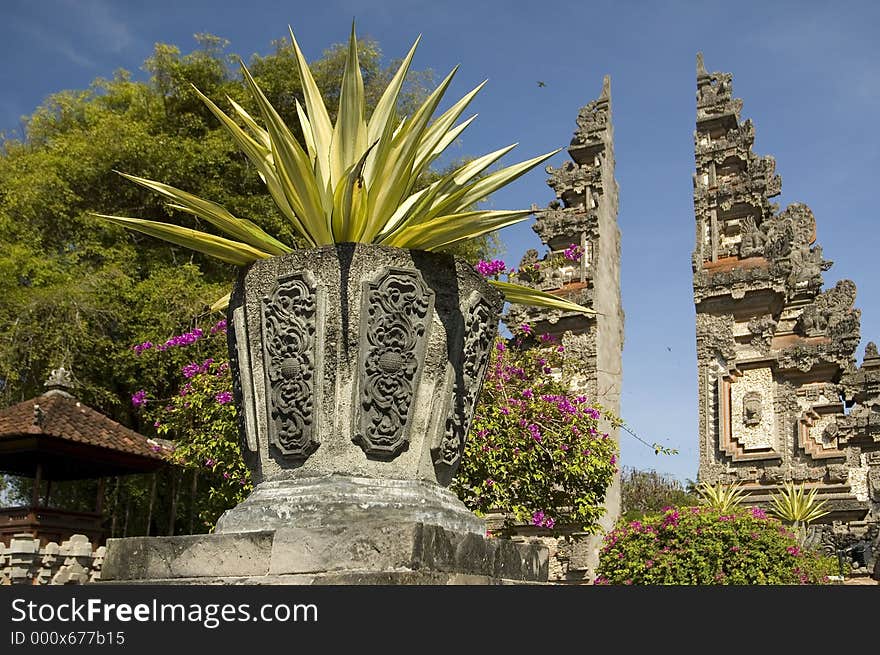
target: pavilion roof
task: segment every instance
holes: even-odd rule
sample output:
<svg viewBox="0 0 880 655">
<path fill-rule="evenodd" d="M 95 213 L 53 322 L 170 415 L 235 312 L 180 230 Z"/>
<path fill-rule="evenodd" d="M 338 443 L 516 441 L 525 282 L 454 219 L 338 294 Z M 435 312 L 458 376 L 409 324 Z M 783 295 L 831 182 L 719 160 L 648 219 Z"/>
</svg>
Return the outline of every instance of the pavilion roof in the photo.
<svg viewBox="0 0 880 655">
<path fill-rule="evenodd" d="M 0 471 L 20 475 L 33 476 L 37 461 L 43 463 L 46 479 L 74 479 L 108 475 L 151 471 L 161 467 L 166 461 L 163 455 L 167 441 L 150 439 L 87 406 L 66 391 L 54 388 L 39 396 L 0 410 Z"/>
</svg>

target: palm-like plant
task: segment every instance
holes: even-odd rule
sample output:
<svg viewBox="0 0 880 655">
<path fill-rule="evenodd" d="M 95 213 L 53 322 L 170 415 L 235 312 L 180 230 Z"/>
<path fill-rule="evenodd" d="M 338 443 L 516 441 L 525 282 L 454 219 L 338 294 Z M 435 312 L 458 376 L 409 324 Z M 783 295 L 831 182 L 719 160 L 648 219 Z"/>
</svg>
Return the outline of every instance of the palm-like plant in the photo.
<svg viewBox="0 0 880 655">
<path fill-rule="evenodd" d="M 697 486 L 697 492 L 700 496 L 702 504 L 722 512 L 730 512 L 740 507 L 746 496 L 739 483 L 731 485 L 724 485 L 719 482 L 712 486 L 708 482 L 704 482 Z"/>
<path fill-rule="evenodd" d="M 241 62 L 245 82 L 259 108 L 265 128 L 230 98 L 234 117 L 228 115 L 201 92 L 195 90 L 255 166 L 279 210 L 306 244 L 313 248 L 347 241 L 432 251 L 439 250 L 526 219 L 532 211 L 474 210 L 475 204 L 555 154 L 559 149 L 485 175 L 485 171 L 516 145 L 511 145 L 477 158 L 422 189 L 416 190 L 416 180 L 476 117 L 455 124 L 485 81 L 435 119 L 431 120 L 458 67 L 451 72 L 411 116 L 400 119 L 396 112 L 397 100 L 419 40 L 415 42 L 379 100 L 370 118 L 366 117 L 363 81 L 359 65 L 355 32 L 353 25 L 342 79 L 336 125 L 332 125 L 324 101 L 291 29 L 290 33 L 303 89 L 305 108 L 296 103 L 304 144 L 300 144 Z M 247 265 L 257 260 L 289 253 L 292 247 L 276 239 L 249 220 L 236 217 L 220 205 L 162 183 L 122 173 L 125 177 L 166 197 L 171 208 L 190 213 L 214 225 L 229 238 L 161 222 L 118 216 L 96 215 L 129 228 L 185 246 L 235 265 Z M 508 301 L 590 313 L 586 308 L 544 292 L 506 282 L 490 281 L 504 293 Z M 221 309 L 228 296 L 214 305 Z"/>
<path fill-rule="evenodd" d="M 780 519 L 798 526 L 803 525 L 805 526 L 811 522 L 830 513 L 825 508 L 828 501 L 822 500 L 817 500 L 817 489 L 813 489 L 807 493 L 803 484 L 796 486 L 790 481 L 785 483 L 782 490 L 771 495 L 771 501 L 773 505 L 771 512 Z"/>
</svg>

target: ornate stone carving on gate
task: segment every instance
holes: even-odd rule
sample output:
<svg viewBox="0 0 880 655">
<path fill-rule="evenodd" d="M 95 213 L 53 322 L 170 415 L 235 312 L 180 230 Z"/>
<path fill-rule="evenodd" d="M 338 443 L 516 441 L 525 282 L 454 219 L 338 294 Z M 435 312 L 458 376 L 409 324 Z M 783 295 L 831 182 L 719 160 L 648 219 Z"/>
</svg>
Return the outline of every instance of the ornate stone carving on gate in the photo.
<svg viewBox="0 0 880 655">
<path fill-rule="evenodd" d="M 320 444 L 317 431 L 316 408 L 320 407 L 322 386 L 319 382 L 322 368 L 319 330 L 321 315 L 319 292 L 310 273 L 297 273 L 279 279 L 278 284 L 262 301 L 262 320 L 265 378 L 267 397 L 269 443 L 282 455 L 294 459 L 306 459 Z"/>
<path fill-rule="evenodd" d="M 746 427 L 754 427 L 760 425 L 762 420 L 762 397 L 760 391 L 751 391 L 745 394 L 743 401 L 743 422 Z"/>
<path fill-rule="evenodd" d="M 406 448 L 409 438 L 411 408 L 419 385 L 433 309 L 434 293 L 425 283 L 418 269 L 388 268 L 382 270 L 374 282 L 366 282 L 363 289 L 360 327 L 361 349 L 359 359 L 356 421 L 354 439 L 368 456 L 392 458 Z"/>
<path fill-rule="evenodd" d="M 729 373 L 718 378 L 717 385 L 719 408 L 719 419 L 720 450 L 735 461 L 780 459 L 776 419 L 773 409 L 774 383 L 772 369 L 768 366 L 757 366 L 741 370 L 734 368 Z"/>
<path fill-rule="evenodd" d="M 834 403 L 829 405 L 814 406 L 803 413 L 798 422 L 797 432 L 798 436 L 798 446 L 803 452 L 815 460 L 836 459 L 844 458 L 847 454 L 840 448 L 840 430 L 837 419 L 842 415 L 843 409 L 840 404 Z"/>
</svg>

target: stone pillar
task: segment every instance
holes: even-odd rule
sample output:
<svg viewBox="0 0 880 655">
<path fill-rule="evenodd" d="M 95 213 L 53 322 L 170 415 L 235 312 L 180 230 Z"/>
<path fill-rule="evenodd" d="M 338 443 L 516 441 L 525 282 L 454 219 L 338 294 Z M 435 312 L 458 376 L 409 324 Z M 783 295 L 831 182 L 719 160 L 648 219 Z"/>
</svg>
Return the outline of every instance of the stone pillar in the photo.
<svg viewBox="0 0 880 655">
<path fill-rule="evenodd" d="M 512 324 L 529 323 L 537 334 L 548 333 L 561 340 L 566 349 L 566 364 L 573 382 L 573 391 L 585 394 L 603 407 L 619 415 L 622 375 L 622 359 L 624 315 L 620 297 L 620 232 L 617 221 L 618 205 L 618 187 L 614 174 L 615 164 L 611 115 L 610 77 L 605 76 L 600 97 L 581 108 L 576 119 L 577 127 L 568 149 L 571 159 L 558 168 L 548 167 L 549 183 L 557 197 L 538 216 L 533 228 L 551 253 L 539 261 L 537 251 L 529 250 L 520 266 L 539 263 L 539 267 L 531 282 L 533 286 L 579 303 L 597 311 L 595 316 L 516 306 L 509 309 L 508 322 Z M 595 535 L 558 549 L 565 554 L 565 581 L 590 580 L 597 564 L 602 535 Z M 600 523 L 603 529 L 609 530 L 620 515 L 620 482 L 618 473 L 606 496 L 606 512 Z M 563 259 L 563 266 L 551 265 L 573 244 L 580 246 L 584 254 L 582 260 L 575 264 Z M 607 424 L 603 427 L 619 446 L 619 429 Z"/>
</svg>

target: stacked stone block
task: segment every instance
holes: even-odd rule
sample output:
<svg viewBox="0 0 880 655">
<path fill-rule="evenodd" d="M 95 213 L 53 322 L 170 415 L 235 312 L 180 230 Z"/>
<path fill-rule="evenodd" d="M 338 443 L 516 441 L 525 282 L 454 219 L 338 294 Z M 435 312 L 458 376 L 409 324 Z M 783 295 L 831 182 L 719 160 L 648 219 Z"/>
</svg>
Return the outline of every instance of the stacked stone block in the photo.
<svg viewBox="0 0 880 655">
<path fill-rule="evenodd" d="M 41 547 L 40 540 L 27 533 L 14 535 L 8 547 L 0 543 L 0 585 L 50 585 L 83 584 L 94 582 L 100 579 L 105 552 L 104 545 L 93 550 L 93 545 L 85 535 L 76 534 L 62 543 L 49 542 Z"/>
</svg>

